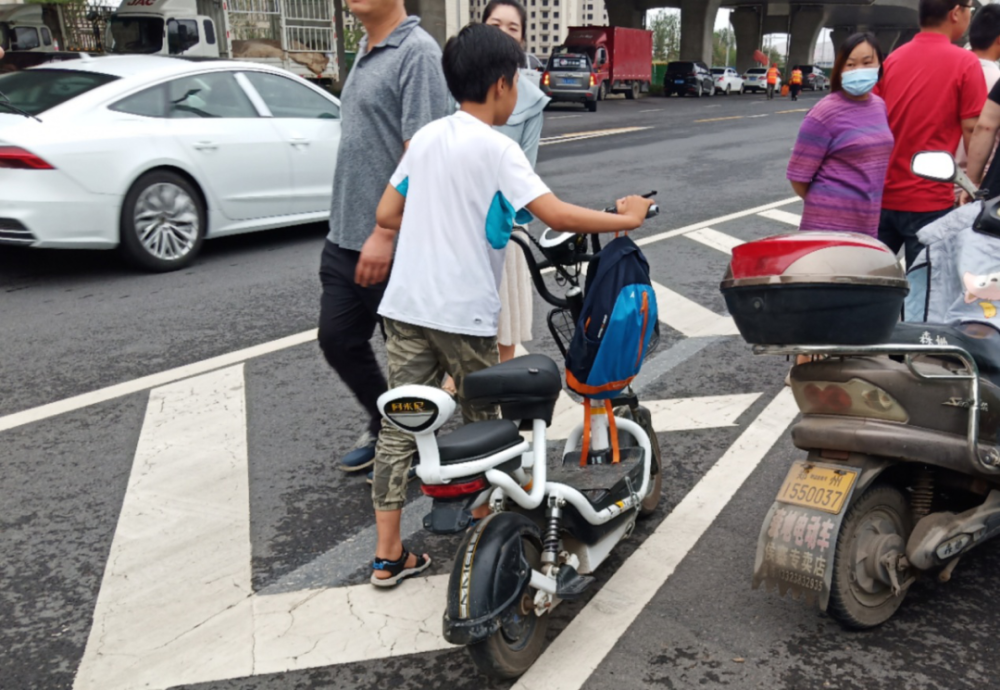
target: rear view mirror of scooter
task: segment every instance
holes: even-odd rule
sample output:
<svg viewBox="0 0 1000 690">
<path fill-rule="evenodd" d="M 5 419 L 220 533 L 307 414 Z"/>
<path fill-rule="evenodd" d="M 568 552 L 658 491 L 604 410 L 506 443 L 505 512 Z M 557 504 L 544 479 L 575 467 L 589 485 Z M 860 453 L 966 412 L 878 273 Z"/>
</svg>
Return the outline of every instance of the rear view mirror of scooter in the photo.
<svg viewBox="0 0 1000 690">
<path fill-rule="evenodd" d="M 944 151 L 923 151 L 915 154 L 911 161 L 911 171 L 916 175 L 925 179 L 941 182 L 952 182 L 958 185 L 974 198 L 979 198 L 978 189 L 957 165 L 951 153 Z"/>
</svg>

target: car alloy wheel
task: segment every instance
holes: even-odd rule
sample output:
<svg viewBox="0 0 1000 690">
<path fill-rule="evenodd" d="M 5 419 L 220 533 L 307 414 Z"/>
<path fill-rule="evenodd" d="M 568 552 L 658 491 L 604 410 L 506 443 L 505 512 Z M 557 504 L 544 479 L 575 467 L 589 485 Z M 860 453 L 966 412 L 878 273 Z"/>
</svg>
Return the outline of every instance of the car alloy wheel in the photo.
<svg viewBox="0 0 1000 690">
<path fill-rule="evenodd" d="M 177 270 L 190 264 L 199 252 L 207 230 L 207 217 L 205 204 L 198 188 L 191 180 L 172 170 L 154 170 L 140 177 L 126 193 L 120 219 L 120 250 L 128 261 L 143 269 L 156 272 Z"/>
<path fill-rule="evenodd" d="M 192 250 L 199 235 L 199 215 L 195 200 L 182 187 L 166 182 L 162 182 L 150 186 L 141 192 L 136 202 L 134 217 L 135 231 L 144 247 L 152 256 L 165 261 L 174 261 L 182 258 Z"/>
</svg>

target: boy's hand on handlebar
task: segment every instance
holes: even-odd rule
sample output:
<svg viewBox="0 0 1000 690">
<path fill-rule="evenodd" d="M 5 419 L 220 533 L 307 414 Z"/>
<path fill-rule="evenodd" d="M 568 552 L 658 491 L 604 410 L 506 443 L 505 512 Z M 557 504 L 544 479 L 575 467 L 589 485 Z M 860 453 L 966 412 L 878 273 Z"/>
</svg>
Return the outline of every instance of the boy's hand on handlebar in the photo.
<svg viewBox="0 0 1000 690">
<path fill-rule="evenodd" d="M 616 207 L 617 213 L 622 216 L 627 217 L 633 224 L 631 229 L 636 229 L 640 227 L 645 219 L 650 208 L 654 204 L 654 200 L 635 195 L 632 195 L 616 201 Z"/>
<path fill-rule="evenodd" d="M 396 232 L 376 225 L 372 235 L 364 242 L 356 268 L 355 282 L 362 287 L 368 287 L 384 282 L 387 278 L 393 257 L 394 243 Z"/>
</svg>

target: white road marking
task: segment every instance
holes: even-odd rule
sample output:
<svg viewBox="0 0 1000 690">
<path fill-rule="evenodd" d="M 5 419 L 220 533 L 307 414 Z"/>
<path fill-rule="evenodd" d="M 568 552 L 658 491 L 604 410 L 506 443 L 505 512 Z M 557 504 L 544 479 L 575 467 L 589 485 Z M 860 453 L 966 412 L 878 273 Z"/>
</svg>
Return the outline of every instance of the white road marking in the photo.
<svg viewBox="0 0 1000 690">
<path fill-rule="evenodd" d="M 0 432 L 8 430 L 97 404 L 208 372 L 292 347 L 314 341 L 317 333 L 316 328 L 249 347 L 190 364 L 134 379 L 86 393 L 45 404 L 0 417 Z M 644 246 L 673 237 L 763 212 L 800 201 L 797 196 L 675 229 L 637 240 L 637 245 Z M 546 269 L 543 273 L 551 273 L 553 269 Z"/>
<path fill-rule="evenodd" d="M 689 337 L 721 335 L 737 335 L 738 331 L 731 317 L 718 314 L 654 281 L 653 282 L 654 291 L 656 296 L 658 313 L 660 322 Z"/>
<path fill-rule="evenodd" d="M 758 393 L 659 400 L 642 400 L 642 404 L 650 410 L 654 430 L 661 433 L 733 426 L 738 418 L 761 395 Z M 566 396 L 570 404 L 560 410 L 558 402 L 552 424 L 545 435 L 548 440 L 562 440 L 567 438 L 572 430 L 581 422 L 583 413 L 582 405 Z"/>
<path fill-rule="evenodd" d="M 789 389 L 784 388 L 677 506 L 563 631 L 522 678 L 513 686 L 513 690 L 576 690 L 583 685 L 703 535 L 797 415 L 798 410 Z"/>
<path fill-rule="evenodd" d="M 96 605 L 90 637 L 74 683 L 74 690 L 164 689 L 173 686 L 367 660 L 448 648 L 440 633 L 447 575 L 416 579 L 396 591 L 381 592 L 367 584 L 343 588 L 308 590 L 269 596 L 252 594 L 248 471 L 243 366 L 239 365 L 152 390 L 127 490 Z"/>
<path fill-rule="evenodd" d="M 0 432 L 131 394 L 191 377 L 315 340 L 317 329 L 306 331 L 183 366 L 117 384 L 111 386 L 0 417 Z"/>
<path fill-rule="evenodd" d="M 554 116 L 544 118 L 547 120 L 554 120 L 569 119 L 582 117 L 582 114 L 576 114 L 572 115 Z"/>
<path fill-rule="evenodd" d="M 642 401 L 651 413 L 653 428 L 658 432 L 670 432 L 734 426 L 741 415 L 760 397 L 761 393 L 750 393 L 662 400 Z"/>
<path fill-rule="evenodd" d="M 653 127 L 627 127 L 576 133 L 543 138 L 539 141 L 539 146 L 543 146 L 582 140 L 636 132 L 650 129 Z"/>
<path fill-rule="evenodd" d="M 780 201 L 774 202 L 742 211 L 715 218 L 679 228 L 636 240 L 637 246 L 644 246 L 680 235 L 687 234 L 703 228 L 717 225 L 753 215 L 769 210 L 792 204 L 802 200 L 797 196 Z"/>
<path fill-rule="evenodd" d="M 638 112 L 642 113 L 657 112 L 661 112 L 665 109 L 661 108 L 660 108 L 655 109 L 641 110 Z"/>
<path fill-rule="evenodd" d="M 709 227 L 706 227 L 687 234 L 687 237 L 700 243 L 724 253 L 731 255 L 733 248 L 744 243 L 744 241 L 721 232 Z"/>
<path fill-rule="evenodd" d="M 774 220 L 792 225 L 799 228 L 801 221 L 801 215 L 775 209 L 771 209 L 759 213 L 758 215 L 769 219 Z"/>
</svg>

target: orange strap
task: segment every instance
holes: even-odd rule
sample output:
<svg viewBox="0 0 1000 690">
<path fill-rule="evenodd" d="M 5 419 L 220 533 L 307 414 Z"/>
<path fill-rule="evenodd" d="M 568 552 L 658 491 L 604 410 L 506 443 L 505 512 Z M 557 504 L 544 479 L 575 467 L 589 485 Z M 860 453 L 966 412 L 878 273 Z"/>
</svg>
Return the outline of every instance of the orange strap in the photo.
<svg viewBox="0 0 1000 690">
<path fill-rule="evenodd" d="M 589 398 L 584 398 L 584 425 L 581 449 L 581 453 L 580 466 L 583 467 L 587 465 L 589 451 L 591 432 L 591 406 Z"/>
<path fill-rule="evenodd" d="M 612 463 L 617 465 L 620 461 L 620 452 L 616 424 L 611 401 L 609 398 L 605 403 L 605 408 L 608 418 L 608 423 L 609 427 L 608 432 L 610 436 L 612 449 Z"/>
</svg>

